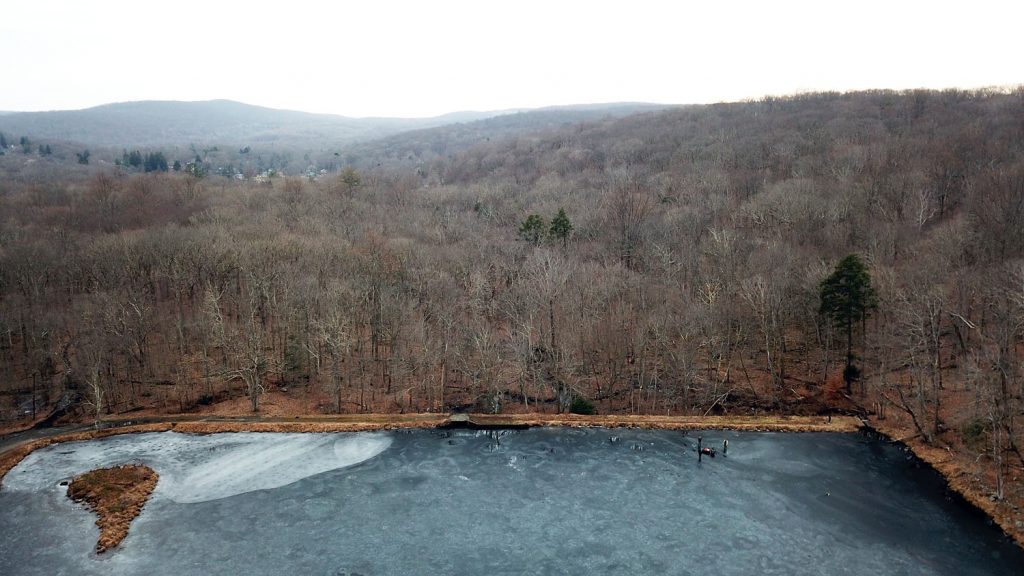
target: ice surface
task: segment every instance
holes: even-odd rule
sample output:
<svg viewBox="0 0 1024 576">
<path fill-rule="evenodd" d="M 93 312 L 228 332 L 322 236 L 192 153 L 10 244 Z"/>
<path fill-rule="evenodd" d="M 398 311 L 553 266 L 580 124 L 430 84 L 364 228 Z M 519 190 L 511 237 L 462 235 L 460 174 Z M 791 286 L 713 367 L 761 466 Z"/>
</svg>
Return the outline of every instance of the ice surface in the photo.
<svg viewBox="0 0 1024 576">
<path fill-rule="evenodd" d="M 35 453 L 9 475 L 0 492 L 0 574 L 145 574 L 149 576 L 192 574 L 310 574 L 314 575 L 505 574 L 925 575 L 1022 574 L 1024 554 L 973 513 L 948 500 L 938 480 L 894 447 L 857 435 L 807 434 L 795 435 L 703 432 L 705 446 L 730 440 L 729 456 L 696 460 L 696 434 L 664 431 L 535 429 L 521 432 L 423 431 L 366 434 L 307 435 L 236 434 L 195 437 L 172 434 L 128 436 L 56 446 Z M 90 552 L 96 537 L 93 516 L 69 501 L 55 484 L 64 476 L 124 458 L 146 461 L 163 473 L 158 489 L 119 549 L 100 557 Z"/>
<path fill-rule="evenodd" d="M 34 452 L 7 475 L 3 484 L 5 491 L 45 491 L 60 481 L 93 469 L 127 463 L 143 463 L 153 468 L 161 476 L 153 497 L 165 497 L 179 503 L 195 503 L 233 496 L 256 490 L 277 488 L 323 472 L 353 465 L 371 458 L 387 449 L 392 439 L 385 434 L 279 434 L 245 433 L 197 436 L 170 432 L 115 437 L 101 442 L 77 442 L 58 445 Z"/>
</svg>

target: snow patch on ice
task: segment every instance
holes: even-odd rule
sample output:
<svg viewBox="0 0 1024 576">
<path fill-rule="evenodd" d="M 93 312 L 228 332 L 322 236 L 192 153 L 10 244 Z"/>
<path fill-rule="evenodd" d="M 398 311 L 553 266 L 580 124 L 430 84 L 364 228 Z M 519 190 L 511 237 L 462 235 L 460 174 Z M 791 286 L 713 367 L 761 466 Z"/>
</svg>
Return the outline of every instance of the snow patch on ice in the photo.
<svg viewBox="0 0 1024 576">
<path fill-rule="evenodd" d="M 388 448 L 393 440 L 385 433 L 327 434 L 241 433 L 197 436 L 167 432 L 113 437 L 100 441 L 89 441 L 54 445 L 32 453 L 8 474 L 3 483 L 3 490 L 36 492 L 53 489 L 60 481 L 93 469 L 127 463 L 143 463 L 155 469 L 161 476 L 153 497 L 165 497 L 178 503 L 194 503 L 224 498 L 257 490 L 278 488 L 317 474 L 354 465 L 374 457 Z"/>
</svg>

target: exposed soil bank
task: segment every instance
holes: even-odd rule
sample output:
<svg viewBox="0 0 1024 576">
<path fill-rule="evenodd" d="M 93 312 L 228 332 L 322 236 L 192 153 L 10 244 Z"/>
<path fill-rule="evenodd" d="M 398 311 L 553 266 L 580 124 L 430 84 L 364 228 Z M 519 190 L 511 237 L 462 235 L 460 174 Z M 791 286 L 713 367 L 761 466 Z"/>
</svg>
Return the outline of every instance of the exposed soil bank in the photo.
<svg viewBox="0 0 1024 576">
<path fill-rule="evenodd" d="M 967 472 L 952 452 L 940 446 L 926 443 L 917 436 L 906 438 L 900 436 L 904 431 L 885 420 L 872 419 L 869 424 L 871 428 L 892 441 L 901 443 L 909 448 L 917 458 L 926 463 L 939 472 L 946 481 L 950 489 L 957 493 L 968 502 L 982 511 L 1019 545 L 1024 548 L 1024 512 L 1006 501 L 995 500 L 984 492 L 984 486 L 972 481 L 972 475 Z"/>
<path fill-rule="evenodd" d="M 99 515 L 96 523 L 101 532 L 96 547 L 97 553 L 102 553 L 109 549 L 118 545 L 127 535 L 131 523 L 139 514 L 157 484 L 158 476 L 153 469 L 140 465 L 125 465 L 91 471 L 74 478 L 68 486 L 68 496 L 78 502 L 83 502 Z"/>
</svg>

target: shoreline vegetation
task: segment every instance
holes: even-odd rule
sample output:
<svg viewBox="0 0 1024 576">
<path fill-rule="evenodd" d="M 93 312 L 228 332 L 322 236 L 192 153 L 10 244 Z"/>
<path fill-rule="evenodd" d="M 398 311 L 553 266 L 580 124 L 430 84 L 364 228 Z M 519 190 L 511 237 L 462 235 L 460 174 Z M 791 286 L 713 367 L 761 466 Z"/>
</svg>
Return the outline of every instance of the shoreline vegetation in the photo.
<svg viewBox="0 0 1024 576">
<path fill-rule="evenodd" d="M 157 484 L 159 476 L 153 469 L 143 465 L 123 465 L 95 470 L 76 476 L 68 486 L 67 496 L 77 502 L 84 503 L 99 516 L 95 524 L 100 528 L 100 535 L 96 545 L 96 552 L 101 554 L 121 543 L 127 535 L 131 523 L 141 512 Z"/>
<path fill-rule="evenodd" d="M 768 432 L 819 432 L 852 433 L 867 428 L 908 447 L 918 459 L 932 467 L 944 477 L 948 487 L 984 513 L 1020 546 L 1024 547 L 1024 529 L 1015 523 L 1012 513 L 986 496 L 944 449 L 928 445 L 916 438 L 900 438 L 899 431 L 883 421 L 867 421 L 851 416 L 675 416 L 543 414 L 510 414 L 506 415 L 472 414 L 461 417 L 442 414 L 364 414 L 332 417 L 318 416 L 297 416 L 290 418 L 203 418 L 185 415 L 153 421 L 134 419 L 108 419 L 100 423 L 108 427 L 62 433 L 31 440 L 13 446 L 0 454 L 0 485 L 8 472 L 33 451 L 56 443 L 99 439 L 122 434 L 172 431 L 195 434 L 243 432 L 350 432 L 455 426 L 473 426 L 490 428 L 555 426 L 572 427 L 624 427 L 673 430 L 692 430 L 711 429 Z M 127 533 L 128 524 L 141 509 L 156 483 L 155 471 L 152 485 L 142 498 L 137 511 L 126 521 L 116 520 L 117 527 L 123 526 L 124 534 L 115 540 L 102 541 L 96 546 L 99 552 L 117 545 Z M 103 521 L 104 512 L 90 502 Z M 109 479 L 114 483 L 123 482 L 115 475 Z M 140 483 L 149 482 L 147 478 L 140 478 Z"/>
</svg>

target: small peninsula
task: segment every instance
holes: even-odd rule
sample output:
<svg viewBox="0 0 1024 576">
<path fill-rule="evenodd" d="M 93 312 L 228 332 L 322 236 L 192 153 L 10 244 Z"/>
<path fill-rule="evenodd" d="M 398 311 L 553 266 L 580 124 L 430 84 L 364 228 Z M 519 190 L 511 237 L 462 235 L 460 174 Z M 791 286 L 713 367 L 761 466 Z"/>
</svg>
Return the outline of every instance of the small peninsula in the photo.
<svg viewBox="0 0 1024 576">
<path fill-rule="evenodd" d="M 118 545 L 127 535 L 132 520 L 138 516 L 158 482 L 158 474 L 152 469 L 143 465 L 124 465 L 90 471 L 74 478 L 68 486 L 68 496 L 77 502 L 84 502 L 99 515 L 96 523 L 100 529 L 100 536 L 96 547 L 97 553 L 102 553 Z"/>
</svg>

